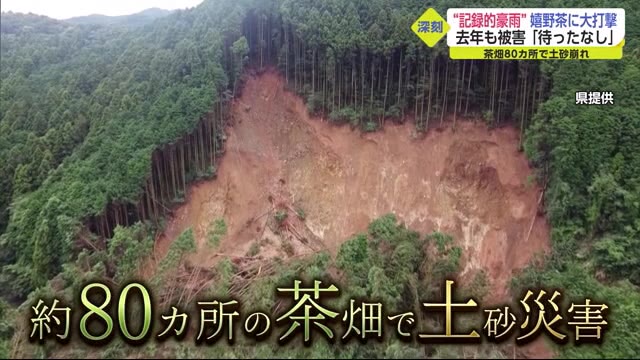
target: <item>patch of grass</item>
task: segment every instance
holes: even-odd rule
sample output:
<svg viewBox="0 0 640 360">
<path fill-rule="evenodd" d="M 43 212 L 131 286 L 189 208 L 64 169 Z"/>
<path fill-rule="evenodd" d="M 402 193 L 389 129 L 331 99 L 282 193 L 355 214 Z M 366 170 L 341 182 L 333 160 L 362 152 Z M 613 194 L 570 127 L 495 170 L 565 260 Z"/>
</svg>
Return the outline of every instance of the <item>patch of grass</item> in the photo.
<svg viewBox="0 0 640 360">
<path fill-rule="evenodd" d="M 278 224 L 278 225 L 282 225 L 283 222 L 287 219 L 288 215 L 288 213 L 287 212 L 283 210 L 278 210 L 280 211 L 277 211 L 274 217 Z"/>
<path fill-rule="evenodd" d="M 299 219 L 304 220 L 306 219 L 306 215 L 305 211 L 301 208 L 297 208 L 296 211 L 296 213 Z"/>
<path fill-rule="evenodd" d="M 529 188 L 535 185 L 537 180 L 535 174 L 531 174 L 527 176 L 526 180 L 526 184 L 525 184 L 527 188 Z"/>
<path fill-rule="evenodd" d="M 250 247 L 246 255 L 249 257 L 253 257 L 257 255 L 260 251 L 261 247 L 260 243 L 258 241 L 254 241 Z"/>
<path fill-rule="evenodd" d="M 487 124 L 491 126 L 494 122 L 494 114 L 492 111 L 488 110 L 482 113 L 482 118 Z"/>
<path fill-rule="evenodd" d="M 469 286 L 469 291 L 473 297 L 479 301 L 481 301 L 485 298 L 488 293 L 489 289 L 489 278 L 484 270 L 481 270 L 475 274 L 473 280 Z"/>
<path fill-rule="evenodd" d="M 289 256 L 293 256 L 294 254 L 294 249 L 292 244 L 289 240 L 285 239 L 282 239 L 281 244 L 283 251 Z"/>
<path fill-rule="evenodd" d="M 210 224 L 207 235 L 208 243 L 209 247 L 215 248 L 219 245 L 220 241 L 227 233 L 227 226 L 224 219 L 220 218 L 215 220 Z"/>
<path fill-rule="evenodd" d="M 349 123 L 353 126 L 357 126 L 360 121 L 361 114 L 355 109 L 350 107 L 344 107 L 344 108 L 337 110 L 332 111 L 329 115 L 329 118 L 332 122 L 340 124 L 345 123 Z"/>
<path fill-rule="evenodd" d="M 378 131 L 378 125 L 377 123 L 372 121 L 369 121 L 365 123 L 363 129 L 366 132 L 375 132 L 377 129 Z"/>
</svg>

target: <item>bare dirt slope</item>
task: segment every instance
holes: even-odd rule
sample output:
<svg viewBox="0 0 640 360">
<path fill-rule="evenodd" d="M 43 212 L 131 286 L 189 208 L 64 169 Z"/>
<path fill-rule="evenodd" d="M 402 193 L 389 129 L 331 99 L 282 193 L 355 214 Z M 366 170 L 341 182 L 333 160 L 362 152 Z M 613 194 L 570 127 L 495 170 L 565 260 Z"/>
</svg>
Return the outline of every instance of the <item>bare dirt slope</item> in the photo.
<svg viewBox="0 0 640 360">
<path fill-rule="evenodd" d="M 194 229 L 198 250 L 187 261 L 198 266 L 213 267 L 219 257 L 255 255 L 256 245 L 260 244 L 258 254 L 263 257 L 301 255 L 324 249 L 335 253 L 343 242 L 354 234 L 365 231 L 370 221 L 392 211 L 412 229 L 425 233 L 437 230 L 451 234 L 463 249 L 463 276 L 484 269 L 490 282 L 490 294 L 483 305 L 508 300 L 508 283 L 515 271 L 525 266 L 535 254 L 549 250 L 549 229 L 546 220 L 536 212 L 542 190 L 529 180 L 531 170 L 524 155 L 518 151 L 518 131 L 512 128 L 489 129 L 482 123 L 458 122 L 455 132 L 451 127 L 429 131 L 426 136 L 417 137 L 412 124 L 399 125 L 387 124 L 383 131 L 367 134 L 330 124 L 324 119 L 310 118 L 302 100 L 284 89 L 284 80 L 274 72 L 268 72 L 248 80 L 241 96 L 232 107 L 232 126 L 227 129 L 226 153 L 220 165 L 217 179 L 198 183 L 190 188 L 187 202 L 176 210 L 156 244 L 156 259 L 162 258 L 172 241 L 189 228 Z M 208 231 L 216 219 L 224 219 L 229 230 L 216 247 L 208 244 Z M 519 350 L 520 356 L 549 357 L 551 353 L 541 340 Z M 289 214 L 279 227 L 274 219 L 278 212 Z M 304 220 L 295 214 L 301 209 L 304 213 Z"/>
<path fill-rule="evenodd" d="M 336 127 L 321 119 L 310 119 L 302 99 L 284 90 L 283 79 L 272 71 L 249 80 L 232 110 L 233 126 L 229 128 L 225 154 L 215 180 L 201 182 L 191 187 L 187 202 L 176 210 L 157 246 L 161 256 L 170 242 L 191 226 L 195 233 L 199 251 L 189 260 L 200 265 L 213 264 L 219 255 L 245 256 L 255 240 L 261 242 L 261 256 L 281 256 L 293 253 L 301 254 L 326 248 L 334 253 L 341 243 L 356 233 L 365 231 L 370 220 L 392 211 L 411 228 L 424 233 L 438 230 L 453 235 L 464 250 L 464 273 L 484 268 L 491 282 L 491 299 L 504 299 L 513 271 L 523 267 L 535 253 L 547 250 L 549 246 L 548 226 L 545 219 L 536 213 L 541 190 L 529 181 L 530 170 L 526 158 L 517 150 L 518 132 L 511 128 L 489 130 L 482 123 L 458 122 L 455 132 L 450 127 L 429 132 L 425 137 L 416 137 L 411 124 L 399 125 L 387 124 L 383 131 L 367 134 L 351 130 L 348 126 Z M 207 245 L 207 230 L 212 222 L 220 218 L 225 220 L 229 231 L 217 247 Z M 278 210 L 289 212 L 286 236 L 276 236 L 268 224 Z M 306 218 L 303 222 L 295 216 L 298 209 L 303 209 Z M 293 249 L 281 245 L 289 237 Z"/>
</svg>

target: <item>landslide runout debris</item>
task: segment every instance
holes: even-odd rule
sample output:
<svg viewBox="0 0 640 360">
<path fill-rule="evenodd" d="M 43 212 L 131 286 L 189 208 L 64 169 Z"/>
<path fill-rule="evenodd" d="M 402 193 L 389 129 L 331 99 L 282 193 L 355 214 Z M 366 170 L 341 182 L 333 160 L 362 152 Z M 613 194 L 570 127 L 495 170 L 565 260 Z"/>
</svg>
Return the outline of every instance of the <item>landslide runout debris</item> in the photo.
<svg viewBox="0 0 640 360">
<path fill-rule="evenodd" d="M 364 134 L 347 126 L 334 126 L 325 119 L 310 117 L 302 100 L 285 89 L 284 80 L 272 70 L 248 79 L 240 98 L 232 106 L 232 125 L 227 130 L 226 152 L 221 162 L 216 179 L 200 182 L 190 188 L 186 202 L 175 210 L 156 246 L 157 258 L 161 258 L 172 241 L 189 228 L 193 229 L 198 249 L 187 261 L 211 268 L 221 255 L 246 256 L 255 242 L 259 242 L 259 255 L 265 257 L 299 255 L 325 249 L 335 253 L 343 242 L 355 234 L 364 231 L 371 220 L 391 212 L 409 227 L 422 233 L 441 231 L 452 235 L 463 249 L 463 276 L 484 269 L 490 282 L 489 299 L 498 301 L 506 298 L 513 273 L 527 264 L 535 254 L 549 249 L 549 229 L 545 218 L 537 213 L 541 189 L 528 179 L 532 172 L 524 155 L 518 151 L 518 130 L 509 127 L 490 129 L 480 122 L 458 122 L 454 132 L 450 124 L 444 128 L 429 131 L 426 136 L 416 136 L 413 124 L 396 125 L 388 121 L 382 131 Z M 228 230 L 216 248 L 207 244 L 208 228 L 217 219 L 224 219 Z M 274 220 L 278 213 L 287 215 L 283 221 Z"/>
</svg>

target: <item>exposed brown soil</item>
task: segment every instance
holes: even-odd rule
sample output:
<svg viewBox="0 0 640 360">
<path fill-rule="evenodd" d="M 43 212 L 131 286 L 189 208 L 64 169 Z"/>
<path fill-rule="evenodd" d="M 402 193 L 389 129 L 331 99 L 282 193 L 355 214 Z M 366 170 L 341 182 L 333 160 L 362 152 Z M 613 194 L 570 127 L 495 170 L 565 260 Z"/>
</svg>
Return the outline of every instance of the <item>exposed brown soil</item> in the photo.
<svg viewBox="0 0 640 360">
<path fill-rule="evenodd" d="M 320 118 L 310 118 L 302 99 L 284 90 L 283 79 L 273 71 L 247 80 L 241 98 L 232 106 L 233 125 L 227 131 L 226 153 L 220 165 L 217 179 L 198 183 L 190 188 L 187 202 L 176 210 L 156 246 L 156 257 L 162 257 L 171 242 L 189 227 L 193 228 L 199 250 L 189 258 L 189 262 L 203 266 L 213 265 L 220 255 L 246 256 L 255 241 L 261 242 L 260 256 L 285 256 L 327 249 L 334 253 L 343 242 L 355 233 L 364 232 L 371 219 L 393 211 L 409 228 L 425 233 L 437 230 L 451 234 L 463 249 L 463 277 L 484 268 L 490 283 L 489 303 L 508 300 L 508 284 L 514 272 L 526 265 L 537 252 L 547 251 L 549 247 L 549 229 L 545 218 L 537 214 L 541 189 L 527 180 L 531 172 L 524 154 L 518 151 L 518 131 L 509 127 L 490 130 L 479 122 L 458 122 L 455 131 L 449 125 L 443 129 L 429 131 L 426 136 L 417 136 L 412 124 L 396 125 L 388 123 L 379 133 L 363 134 L 346 126 L 335 126 Z M 216 248 L 207 245 L 207 228 L 218 217 L 225 220 L 229 231 Z M 526 348 L 529 356 L 547 357 L 551 355 L 539 341 Z M 288 216 L 279 227 L 274 218 L 277 211 L 287 212 Z M 302 209 L 306 215 L 304 221 L 296 216 L 296 209 Z"/>
</svg>

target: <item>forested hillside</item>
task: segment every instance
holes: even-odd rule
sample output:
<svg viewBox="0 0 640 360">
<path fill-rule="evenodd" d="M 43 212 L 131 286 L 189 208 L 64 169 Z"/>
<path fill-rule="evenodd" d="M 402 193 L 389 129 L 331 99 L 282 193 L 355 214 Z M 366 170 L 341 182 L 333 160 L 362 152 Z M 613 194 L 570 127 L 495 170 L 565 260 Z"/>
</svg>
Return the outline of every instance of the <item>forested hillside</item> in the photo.
<svg viewBox="0 0 640 360">
<path fill-rule="evenodd" d="M 93 15 L 75 17 L 64 20 L 66 22 L 78 25 L 93 25 L 128 26 L 132 27 L 141 26 L 151 23 L 155 20 L 169 15 L 172 11 L 156 8 L 152 8 L 131 15 L 111 16 L 101 15 L 97 14 Z"/>
<path fill-rule="evenodd" d="M 57 274 L 72 271 L 97 272 L 120 282 L 123 269 L 136 262 L 136 256 L 121 256 L 109 246 L 136 247 L 139 240 L 152 238 L 175 203 L 182 202 L 188 183 L 197 178 L 215 176 L 218 158 L 223 153 L 227 103 L 242 90 L 242 69 L 275 66 L 283 73 L 290 89 L 304 97 L 309 111 L 366 131 L 376 131 L 387 121 L 413 121 L 419 132 L 464 118 L 481 119 L 493 126 L 509 125 L 520 128 L 522 148 L 538 170 L 538 182 L 546 187 L 544 206 L 552 224 L 553 252 L 545 260 L 545 271 L 532 268 L 514 281 L 514 290 L 536 285 L 561 287 L 576 298 L 589 297 L 608 300 L 613 310 L 611 332 L 602 347 L 568 348 L 568 356 L 634 356 L 640 352 L 640 291 L 640 56 L 638 50 L 638 4 L 630 0 L 605 6 L 626 8 L 626 51 L 622 61 L 450 61 L 445 43 L 429 49 L 410 30 L 410 26 L 426 8 L 433 6 L 443 15 L 448 7 L 603 7 L 600 1 L 543 1 L 508 3 L 481 1 L 439 1 L 432 5 L 408 0 L 380 1 L 210 0 L 191 10 L 178 11 L 142 27 L 130 29 L 97 25 L 76 25 L 32 15 L 2 13 L 0 51 L 0 250 L 2 297 L 14 306 L 24 302 L 32 291 L 43 291 Z M 576 91 L 613 91 L 615 106 L 574 106 Z M 101 254 L 102 270 L 74 268 L 77 258 L 88 253 Z M 10 325 L 0 333 L 11 337 Z"/>
<path fill-rule="evenodd" d="M 35 285 L 58 272 L 74 250 L 74 243 L 85 219 L 102 214 L 110 201 L 136 204 L 146 179 L 154 171 L 162 175 L 166 170 L 150 166 L 154 148 L 180 140 L 186 132 L 198 131 L 201 116 L 213 121 L 213 113 L 220 103 L 219 91 L 225 88 L 228 78 L 225 67 L 232 75 L 237 67 L 223 45 L 229 38 L 220 36 L 225 28 L 238 29 L 240 15 L 215 22 L 220 28 L 203 25 L 212 17 L 233 13 L 241 5 L 217 5 L 208 10 L 205 3 L 200 11 L 180 12 L 153 25 L 157 29 L 117 33 L 107 27 L 88 28 L 74 27 L 52 21 L 46 22 L 39 28 L 31 28 L 23 23 L 29 18 L 7 16 L 2 34 L 3 88 L 3 158 L 11 160 L 3 164 L 3 195 L 12 193 L 14 202 L 11 222 L 3 239 L 3 259 L 12 265 L 4 269 L 4 281 L 17 281 L 26 292 L 12 295 L 24 296 Z M 201 136 L 195 136 L 194 145 L 180 152 L 183 189 L 187 170 L 192 167 L 183 160 L 188 156 L 200 165 L 198 171 L 205 172 L 205 147 Z M 96 225 L 101 235 L 110 236 L 115 216 L 123 223 L 133 214 L 108 214 L 104 226 Z M 165 186 L 158 183 L 150 201 L 156 201 L 156 192 L 167 205 L 171 200 Z M 161 206 L 149 203 L 145 211 L 156 213 Z M 3 212 L 7 211 L 8 199 L 3 200 Z M 49 36 L 54 26 L 61 29 Z M 213 149 L 208 139 L 206 149 Z"/>
</svg>

